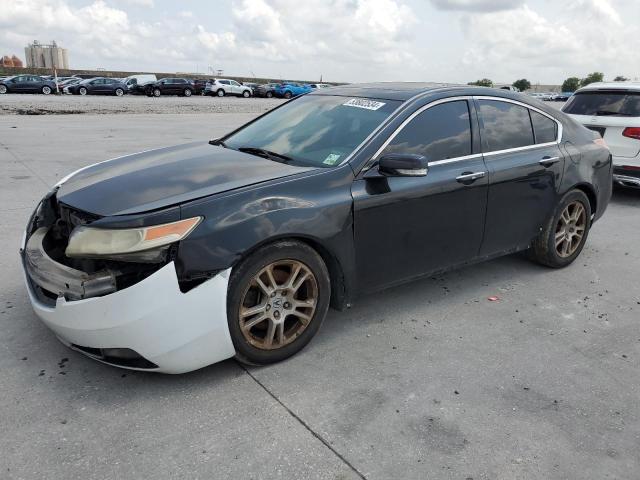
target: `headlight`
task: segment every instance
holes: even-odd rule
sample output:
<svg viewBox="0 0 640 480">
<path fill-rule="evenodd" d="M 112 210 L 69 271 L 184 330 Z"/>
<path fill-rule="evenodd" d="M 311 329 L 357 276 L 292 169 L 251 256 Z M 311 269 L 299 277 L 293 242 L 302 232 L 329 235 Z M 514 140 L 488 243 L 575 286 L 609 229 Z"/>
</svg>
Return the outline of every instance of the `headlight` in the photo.
<svg viewBox="0 0 640 480">
<path fill-rule="evenodd" d="M 195 217 L 175 222 L 147 227 L 124 229 L 105 229 L 81 226 L 75 228 L 72 232 L 65 253 L 69 257 L 82 257 L 119 255 L 149 250 L 168 245 L 183 239 L 190 234 L 201 221 L 203 217 Z"/>
</svg>

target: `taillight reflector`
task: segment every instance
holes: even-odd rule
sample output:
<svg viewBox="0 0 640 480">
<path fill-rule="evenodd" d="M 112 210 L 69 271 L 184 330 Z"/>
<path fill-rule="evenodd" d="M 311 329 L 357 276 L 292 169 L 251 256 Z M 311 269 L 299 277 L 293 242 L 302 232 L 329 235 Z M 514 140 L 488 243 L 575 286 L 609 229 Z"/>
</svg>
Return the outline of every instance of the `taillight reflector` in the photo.
<svg viewBox="0 0 640 480">
<path fill-rule="evenodd" d="M 640 127 L 628 127 L 623 130 L 622 135 L 626 137 L 635 139 L 640 140 Z"/>
</svg>

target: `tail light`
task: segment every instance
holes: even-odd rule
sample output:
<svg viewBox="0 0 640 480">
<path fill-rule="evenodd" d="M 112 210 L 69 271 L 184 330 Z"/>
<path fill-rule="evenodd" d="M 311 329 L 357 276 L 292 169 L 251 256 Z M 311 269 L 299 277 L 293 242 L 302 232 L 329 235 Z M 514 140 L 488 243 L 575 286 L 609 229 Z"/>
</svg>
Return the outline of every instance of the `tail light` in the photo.
<svg viewBox="0 0 640 480">
<path fill-rule="evenodd" d="M 628 127 L 623 130 L 622 135 L 629 138 L 640 140 L 640 127 Z"/>
</svg>

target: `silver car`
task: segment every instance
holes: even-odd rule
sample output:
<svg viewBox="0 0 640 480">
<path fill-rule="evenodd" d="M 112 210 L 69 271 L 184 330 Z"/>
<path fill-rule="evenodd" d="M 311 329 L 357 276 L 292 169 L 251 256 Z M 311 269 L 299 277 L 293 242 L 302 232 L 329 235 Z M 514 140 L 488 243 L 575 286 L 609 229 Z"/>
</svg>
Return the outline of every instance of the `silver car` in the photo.
<svg viewBox="0 0 640 480">
<path fill-rule="evenodd" d="M 229 95 L 241 96 L 248 99 L 252 94 L 251 88 L 245 86 L 234 80 L 226 79 L 216 79 L 206 84 L 203 94 L 206 95 L 214 95 L 219 97 L 223 97 Z"/>
</svg>

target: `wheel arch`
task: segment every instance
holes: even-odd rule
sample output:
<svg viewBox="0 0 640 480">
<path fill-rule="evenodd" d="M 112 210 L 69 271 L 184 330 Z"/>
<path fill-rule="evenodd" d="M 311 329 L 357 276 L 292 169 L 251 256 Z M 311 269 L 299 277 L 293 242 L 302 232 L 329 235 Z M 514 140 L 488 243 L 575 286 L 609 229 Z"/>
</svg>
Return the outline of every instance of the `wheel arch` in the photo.
<svg viewBox="0 0 640 480">
<path fill-rule="evenodd" d="M 568 191 L 575 189 L 582 191 L 587 197 L 589 201 L 591 210 L 592 217 L 596 215 L 598 204 L 597 196 L 594 188 L 592 185 L 585 183 L 580 183 L 575 185 L 570 189 Z"/>
<path fill-rule="evenodd" d="M 328 269 L 331 288 L 331 293 L 330 306 L 338 310 L 343 310 L 347 307 L 349 295 L 347 282 L 345 280 L 344 268 L 336 254 L 319 239 L 307 235 L 297 234 L 286 234 L 281 236 L 268 238 L 254 245 L 242 253 L 238 260 L 234 265 L 234 268 L 244 259 L 260 248 L 275 243 L 288 240 L 301 242 L 315 250 L 320 256 Z"/>
</svg>

